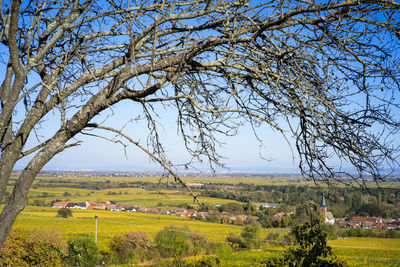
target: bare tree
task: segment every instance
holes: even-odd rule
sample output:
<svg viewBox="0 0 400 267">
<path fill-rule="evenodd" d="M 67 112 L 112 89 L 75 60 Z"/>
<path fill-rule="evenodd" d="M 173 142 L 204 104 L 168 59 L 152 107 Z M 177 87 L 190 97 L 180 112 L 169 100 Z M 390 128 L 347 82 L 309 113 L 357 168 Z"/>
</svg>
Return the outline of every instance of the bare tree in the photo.
<svg viewBox="0 0 400 267">
<path fill-rule="evenodd" d="M 0 162 L 0 200 L 4 197 L 15 163 L 29 154 L 32 158 L 19 175 L 0 217 L 0 246 L 2 245 L 17 216 L 27 204 L 27 195 L 36 175 L 51 158 L 65 149 L 79 144 L 75 135 L 82 133 L 101 135 L 101 131 L 113 131 L 137 145 L 168 170 L 173 171 L 159 138 L 157 116 L 160 107 L 167 106 L 176 111 L 177 127 L 193 160 L 208 160 L 212 167 L 221 165 L 217 151 L 216 133 L 232 135 L 242 123 L 250 123 L 255 129 L 266 124 L 292 141 L 300 160 L 299 166 L 304 175 L 331 183 L 343 181 L 343 175 L 351 175 L 353 181 L 362 185 L 367 174 L 378 181 L 384 178 L 383 167 L 395 167 L 398 149 L 392 138 L 399 131 L 400 24 L 400 4 L 390 0 L 310 1 L 306 0 L 290 1 L 208 1 L 204 0 L 184 1 L 134 1 L 48 0 L 23 2 L 17 1 L 1 1 L 0 27 L 2 82 L 0 92 L 1 101 L 0 132 L 1 157 Z M 96 115 L 123 100 L 131 100 L 133 105 L 142 109 L 139 114 L 148 122 L 148 143 L 142 145 L 121 131 L 96 122 Z M 60 128 L 47 140 L 40 140 L 32 147 L 26 147 L 28 138 L 40 130 L 45 117 L 60 114 Z M 333 157 L 351 164 L 359 171 L 356 176 L 329 162 Z"/>
</svg>

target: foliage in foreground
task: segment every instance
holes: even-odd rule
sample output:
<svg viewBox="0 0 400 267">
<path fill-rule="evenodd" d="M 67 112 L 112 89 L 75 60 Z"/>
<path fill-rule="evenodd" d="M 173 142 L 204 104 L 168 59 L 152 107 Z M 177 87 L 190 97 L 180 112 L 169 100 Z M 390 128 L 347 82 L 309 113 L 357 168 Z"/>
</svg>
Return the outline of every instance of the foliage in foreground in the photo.
<svg viewBox="0 0 400 267">
<path fill-rule="evenodd" d="M 305 224 L 294 227 L 293 232 L 297 245 L 291 247 L 281 254 L 276 255 L 276 253 L 267 256 L 263 251 L 258 257 L 252 257 L 246 261 L 239 259 L 238 261 L 232 262 L 232 250 L 222 249 L 216 256 L 203 258 L 199 260 L 189 261 L 180 264 L 183 266 L 190 267 L 205 266 L 268 266 L 272 267 L 277 266 L 302 266 L 306 267 L 313 266 L 326 266 L 334 267 L 345 266 L 345 263 L 337 258 L 333 253 L 331 248 L 327 244 L 327 233 L 323 231 L 323 227 L 319 224 L 313 225 Z M 244 245 L 246 241 L 244 237 L 250 233 L 252 238 L 247 240 L 256 240 L 254 235 L 257 231 L 248 227 L 243 230 L 241 237 L 237 237 Z M 231 244 L 236 244 L 231 242 Z"/>
<path fill-rule="evenodd" d="M 13 229 L 4 244 L 4 245 L 0 251 L 0 266 L 56 266 L 61 265 L 63 256 L 67 250 L 67 243 L 61 239 L 61 235 L 57 232 L 43 229 L 33 229 L 28 231 L 24 231 L 20 229 Z"/>
<path fill-rule="evenodd" d="M 297 226 L 293 228 L 293 233 L 298 244 L 298 245 L 292 247 L 287 250 L 284 255 L 283 262 L 291 266 L 343 266 L 344 264 L 342 261 L 338 260 L 336 256 L 333 253 L 331 247 L 327 245 L 327 233 L 322 230 L 321 224 L 311 225 L 307 223 L 306 224 Z"/>
<path fill-rule="evenodd" d="M 323 225 L 312 225 L 306 224 L 295 227 L 292 232 L 296 240 L 296 245 L 286 250 L 282 247 L 270 247 L 260 251 L 238 249 L 224 244 L 211 244 L 202 233 L 191 231 L 187 228 L 170 226 L 163 229 L 158 233 L 165 233 L 162 236 L 178 240 L 178 244 L 168 244 L 171 248 L 169 255 L 162 254 L 156 242 L 151 243 L 149 236 L 143 232 L 131 232 L 115 236 L 109 244 L 110 254 L 114 253 L 115 257 L 108 258 L 107 255 L 101 254 L 101 260 L 108 264 L 128 264 L 137 263 L 143 259 L 156 266 L 276 266 L 341 266 L 345 265 L 342 261 L 338 260 L 326 242 L 327 235 Z M 99 262 L 97 258 L 92 261 L 86 255 L 98 255 L 94 246 L 94 253 L 90 252 L 88 243 L 94 244 L 93 240 L 82 237 L 74 237 L 67 243 L 63 241 L 61 235 L 51 231 L 36 230 L 24 231 L 16 228 L 12 233 L 13 240 L 7 240 L 7 246 L 0 251 L 0 266 L 31 266 L 36 265 L 40 266 L 47 265 L 51 266 L 65 264 L 73 266 L 93 266 Z M 372 254 L 377 252 L 376 246 L 380 245 L 387 249 L 395 246 L 399 243 L 392 239 L 383 239 L 384 243 L 374 243 L 372 239 L 361 239 L 353 244 L 353 239 L 331 241 L 347 243 L 347 248 L 335 251 L 352 266 L 361 266 L 354 263 L 358 260 L 367 266 L 384 266 L 399 263 L 398 250 L 394 249 L 389 250 L 387 254 Z M 182 234 L 186 237 L 185 250 L 180 250 L 182 246 L 181 239 L 174 237 Z M 242 234 L 238 237 L 243 238 L 251 227 L 243 228 Z M 115 250 L 115 248 L 124 248 L 129 245 L 130 250 Z M 355 248 L 356 244 L 361 242 L 361 248 Z M 123 255 L 132 255 L 124 259 Z M 180 255 L 170 259 L 171 255 Z M 164 260 L 159 256 L 165 255 Z M 172 251 L 177 247 L 179 251 Z M 212 252 L 213 255 L 204 255 Z M 201 255 L 200 257 L 189 257 Z M 368 242 L 369 246 L 363 242 Z M 368 247 L 372 249 L 363 249 Z"/>
<path fill-rule="evenodd" d="M 188 229 L 186 228 L 180 228 L 173 226 L 169 226 L 160 231 L 156 236 L 154 241 L 155 245 L 159 250 L 162 256 L 167 257 L 180 257 L 186 252 L 189 247 L 188 238 L 188 233 L 187 235 Z"/>
<path fill-rule="evenodd" d="M 73 238 L 68 241 L 68 254 L 65 259 L 66 263 L 72 266 L 96 266 L 98 262 L 99 258 L 98 248 L 92 238 L 78 236 Z"/>
<path fill-rule="evenodd" d="M 162 257 L 171 257 L 178 258 L 184 255 L 197 255 L 201 253 L 208 253 L 211 249 L 210 244 L 204 234 L 197 232 L 191 231 L 186 227 L 167 226 L 157 234 L 154 240 L 154 244 L 157 249 Z"/>
<path fill-rule="evenodd" d="M 111 255 L 111 261 L 118 264 L 129 263 L 134 263 L 138 260 L 142 261 L 144 258 L 146 252 L 149 248 L 151 244 L 151 238 L 147 233 L 140 231 L 137 232 L 128 232 L 128 233 L 115 236 L 111 241 L 110 245 Z"/>
</svg>

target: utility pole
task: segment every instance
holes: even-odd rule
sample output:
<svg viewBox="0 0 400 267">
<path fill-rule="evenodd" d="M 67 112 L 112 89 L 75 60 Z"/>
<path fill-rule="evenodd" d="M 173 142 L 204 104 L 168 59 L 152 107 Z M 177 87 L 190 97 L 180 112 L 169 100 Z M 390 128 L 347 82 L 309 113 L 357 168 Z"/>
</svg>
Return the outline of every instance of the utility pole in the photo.
<svg viewBox="0 0 400 267">
<path fill-rule="evenodd" d="M 96 214 L 95 219 L 95 242 L 97 245 L 97 223 L 98 217 Z"/>
</svg>

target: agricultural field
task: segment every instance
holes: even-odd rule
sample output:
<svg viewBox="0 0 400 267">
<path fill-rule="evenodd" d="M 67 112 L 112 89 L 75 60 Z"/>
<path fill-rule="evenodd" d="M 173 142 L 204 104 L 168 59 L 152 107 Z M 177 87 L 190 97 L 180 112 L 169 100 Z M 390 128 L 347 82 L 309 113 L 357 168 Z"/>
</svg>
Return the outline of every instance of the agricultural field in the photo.
<svg viewBox="0 0 400 267">
<path fill-rule="evenodd" d="M 400 239 L 378 238 L 361 238 L 354 237 L 338 240 L 333 240 L 328 243 L 333 249 L 334 253 L 347 262 L 351 266 L 400 266 Z"/>
<path fill-rule="evenodd" d="M 206 256 L 201 256 L 196 258 L 196 260 L 207 260 L 212 262 L 216 262 L 214 259 L 218 257 L 219 262 L 218 267 L 239 267 L 246 266 L 251 267 L 255 266 L 259 267 L 266 266 L 265 264 L 260 264 L 260 262 L 266 261 L 272 257 L 277 257 L 282 256 L 285 248 L 279 247 L 274 248 L 269 248 L 262 251 L 257 251 L 253 250 L 249 251 L 242 251 L 234 252 L 230 249 L 226 248 L 223 248 L 217 251 L 216 255 Z M 189 262 L 194 261 L 194 259 L 188 259 L 185 261 Z"/>
<path fill-rule="evenodd" d="M 68 238 L 74 235 L 85 235 L 94 237 L 95 227 L 95 221 L 94 217 L 98 215 L 98 242 L 100 250 L 106 250 L 109 242 L 112 237 L 124 232 L 143 231 L 154 237 L 156 233 L 165 227 L 171 225 L 188 227 L 191 231 L 199 231 L 205 234 L 210 241 L 217 242 L 225 242 L 226 236 L 230 233 L 239 235 L 243 227 L 241 226 L 219 224 L 192 220 L 174 216 L 153 214 L 90 210 L 73 210 L 73 218 L 64 218 L 56 217 L 57 213 L 57 209 L 44 207 L 35 207 L 29 206 L 19 215 L 14 227 L 24 229 L 39 228 L 43 228 L 60 231 Z M 400 239 L 372 238 L 357 238 L 356 237 L 330 241 L 329 245 L 333 247 L 335 254 L 352 266 L 400 266 Z M 276 256 L 282 254 L 283 247 L 277 247 L 275 243 L 270 243 L 265 246 L 265 251 L 224 252 L 218 257 L 224 260 L 226 266 L 247 266 L 245 264 L 253 262 L 249 259 L 263 259 L 274 255 Z M 271 228 L 269 229 L 263 229 L 261 239 L 265 238 L 270 232 L 277 232 L 284 236 L 288 233 L 289 229 Z"/>
<path fill-rule="evenodd" d="M 159 183 L 157 182 L 166 183 L 174 183 L 174 178 L 169 178 L 152 176 L 144 177 L 115 177 L 99 176 L 85 177 L 81 176 L 71 177 L 54 177 L 40 176 L 35 179 L 35 183 L 43 185 L 50 183 L 52 184 L 56 183 L 65 184 L 92 183 L 100 182 L 103 183 L 108 182 L 117 183 L 144 182 Z M 306 181 L 301 177 L 229 177 L 231 176 L 213 177 L 206 176 L 204 177 L 182 177 L 182 181 L 189 183 L 209 183 L 232 184 L 236 184 L 243 183 L 261 185 L 271 185 L 269 184 L 277 185 L 291 183 L 300 183 L 300 182 L 313 184 L 312 182 Z"/>
<path fill-rule="evenodd" d="M 75 235 L 84 235 L 94 237 L 95 227 L 95 216 L 98 216 L 98 243 L 100 250 L 106 251 L 112 237 L 122 233 L 138 231 L 144 231 L 154 238 L 157 232 L 170 225 L 186 226 L 189 230 L 203 232 L 210 241 L 221 243 L 226 242 L 226 238 L 230 233 L 239 236 L 244 226 L 206 222 L 168 215 L 94 210 L 81 210 L 73 209 L 73 218 L 65 218 L 57 217 L 57 209 L 49 207 L 38 207 L 30 205 L 18 216 L 14 227 L 23 229 L 42 228 L 59 231 L 63 234 L 66 240 Z M 56 199 L 83 202 L 90 200 L 97 202 L 114 201 L 120 204 L 127 204 L 150 208 L 155 207 L 167 209 L 186 204 L 196 206 L 191 196 L 184 190 L 172 187 L 175 183 L 170 179 L 160 181 L 165 184 L 170 183 L 172 188 L 141 188 L 140 183 L 159 183 L 159 177 L 38 177 L 29 193 L 29 203 L 36 201 L 41 201 L 47 204 Z M 344 260 L 351 266 L 400 266 L 400 239 L 376 238 L 359 238 L 354 237 L 328 241 L 333 248 L 334 253 Z M 259 185 L 306 185 L 312 187 L 314 183 L 302 181 L 295 177 L 184 177 L 185 182 L 192 183 L 217 184 L 226 184 L 230 186 L 230 190 L 234 190 L 234 186 L 240 183 Z M 262 259 L 283 254 L 284 247 L 277 246 L 279 239 L 264 244 L 262 251 L 221 251 L 217 253 L 222 266 L 252 266 L 253 259 Z M 264 239 L 271 233 L 278 233 L 280 238 L 289 233 L 290 228 L 270 228 L 262 230 L 260 239 Z M 234 200 L 201 196 L 200 201 L 204 203 L 218 204 L 235 203 L 244 204 Z M 389 184 L 385 185 L 392 188 L 398 188 L 399 184 Z M 106 189 L 97 189 L 96 185 L 107 185 Z"/>
<path fill-rule="evenodd" d="M 39 187 L 35 188 L 32 188 L 29 193 L 29 202 L 31 203 L 35 200 L 42 200 L 48 203 L 55 199 L 64 200 L 68 199 L 73 201 L 84 202 L 90 200 L 97 202 L 111 201 L 115 201 L 119 204 L 128 204 L 146 207 L 161 207 L 176 206 L 187 203 L 189 204 L 193 204 L 193 198 L 186 191 L 172 190 L 144 190 L 140 188 L 119 188 L 96 190 L 92 190 L 64 187 Z M 206 197 L 202 197 L 201 201 L 205 203 L 220 204 L 225 204 L 231 202 L 239 202 L 232 200 L 221 199 Z"/>
<path fill-rule="evenodd" d="M 392 267 L 400 266 L 400 259 L 399 242 L 397 242 L 397 248 L 390 249 L 380 248 L 376 249 L 356 248 L 352 248 L 352 247 L 340 249 L 334 246 L 333 249 L 334 253 L 341 259 L 345 261 L 348 266 L 353 267 L 385 267 L 394 266 Z M 243 251 L 235 252 L 229 251 L 224 251 L 218 254 L 217 255 L 220 260 L 220 266 L 233 266 L 237 267 L 246 266 L 265 266 L 258 263 L 271 257 L 278 257 L 283 254 L 284 248 L 275 247 L 277 248 L 268 248 L 262 251 Z M 376 245 L 381 242 L 374 242 L 377 240 L 368 240 L 372 245 Z M 357 247 L 359 240 L 349 240 Z M 204 259 L 216 257 L 214 256 L 205 256 Z M 361 241 L 362 244 L 365 241 Z"/>
<path fill-rule="evenodd" d="M 70 186 L 82 184 L 87 184 L 104 183 L 118 185 L 125 183 L 136 183 L 140 182 L 161 183 L 167 183 L 172 184 L 176 183 L 173 178 L 169 177 L 152 176 L 134 177 L 102 176 L 70 176 L 61 177 L 39 176 L 34 180 L 34 186 Z M 186 176 L 181 179 L 187 183 L 221 184 L 229 184 L 236 185 L 241 183 L 259 185 L 286 185 L 290 184 L 316 186 L 313 181 L 304 179 L 304 177 L 269 176 L 265 177 L 249 176 L 251 177 L 216 176 L 194 177 Z M 390 180 L 379 183 L 379 187 L 396 188 L 400 188 L 400 183 L 393 182 Z M 371 182 L 366 185 L 370 188 L 378 187 L 376 183 Z M 339 187 L 347 187 L 343 184 L 338 184 Z M 318 185 L 323 187 L 326 186 L 322 183 Z M 17 175 L 12 178 L 16 179 Z"/>
<path fill-rule="evenodd" d="M 243 227 L 234 225 L 219 224 L 187 219 L 176 216 L 140 213 L 109 211 L 93 210 L 73 210 L 73 218 L 65 218 L 57 217 L 57 209 L 46 207 L 38 207 L 28 206 L 18 217 L 14 225 L 15 228 L 29 229 L 34 228 L 42 228 L 59 231 L 67 238 L 74 235 L 85 235 L 94 237 L 95 229 L 95 216 L 98 216 L 98 240 L 100 249 L 106 247 L 110 239 L 114 236 L 122 233 L 140 231 L 146 232 L 153 237 L 161 230 L 165 227 L 170 225 L 187 227 L 192 231 L 198 231 L 203 233 L 211 242 L 225 242 L 227 235 L 231 233 L 239 235 Z M 288 229 L 263 229 L 260 238 L 264 238 L 271 232 L 277 232 L 284 236 L 288 233 Z"/>
<path fill-rule="evenodd" d="M 100 202 L 113 200 L 120 204 L 127 204 L 136 205 L 149 208 L 154 207 L 160 207 L 177 206 L 181 204 L 193 204 L 193 198 L 185 191 L 173 188 L 180 185 L 171 178 L 149 177 L 106 177 L 102 176 L 84 177 L 49 177 L 39 176 L 35 180 L 31 189 L 30 189 L 28 197 L 31 204 L 36 200 L 44 201 L 46 204 L 56 199 L 61 200 L 69 200 L 83 202 L 89 200 Z M 241 183 L 260 185 L 280 185 L 289 183 L 300 183 L 298 177 L 195 177 L 184 177 L 183 180 L 188 183 L 221 184 L 233 185 Z M 232 202 L 240 203 L 239 201 L 210 197 L 202 196 L 200 200 L 202 203 L 219 204 L 224 204 Z M 160 183 L 165 187 L 158 189 L 141 189 L 140 183 L 151 183 L 154 185 Z M 7 191 L 11 192 L 11 186 Z M 168 188 L 170 184 L 171 189 Z"/>
<path fill-rule="evenodd" d="M 21 214 L 16 221 L 15 226 L 21 228 L 40 227 L 44 227 L 59 231 L 67 235 L 81 234 L 90 235 L 94 235 L 95 223 L 95 216 L 98 216 L 98 233 L 99 241 L 102 237 L 107 238 L 125 232 L 140 231 L 144 231 L 153 236 L 166 226 L 172 225 L 179 226 L 187 226 L 191 230 L 200 231 L 206 234 L 212 241 L 220 241 L 225 240 L 227 234 L 231 232 L 237 234 L 242 230 L 240 226 L 209 223 L 170 215 L 164 215 L 130 212 L 107 211 L 97 210 L 73 210 L 73 217 L 69 218 L 65 218 L 57 217 L 57 209 L 53 208 L 33 207 L 27 207 Z"/>
</svg>

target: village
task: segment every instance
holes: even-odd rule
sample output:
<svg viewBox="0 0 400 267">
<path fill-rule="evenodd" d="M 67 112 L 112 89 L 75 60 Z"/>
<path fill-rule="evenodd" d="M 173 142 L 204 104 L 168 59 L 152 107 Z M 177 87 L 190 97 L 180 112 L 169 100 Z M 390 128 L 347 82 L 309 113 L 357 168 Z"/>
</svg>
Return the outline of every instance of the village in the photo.
<svg viewBox="0 0 400 267">
<path fill-rule="evenodd" d="M 205 219 L 209 213 L 206 212 L 200 212 L 192 209 L 178 208 L 171 210 L 165 210 L 158 208 L 147 208 L 133 205 L 125 204 L 118 204 L 113 201 L 101 202 L 97 203 L 93 201 L 80 202 L 70 201 L 61 201 L 55 200 L 52 206 L 54 208 L 65 208 L 78 209 L 101 210 L 118 211 L 133 212 L 137 212 L 155 214 L 162 214 L 173 215 L 187 218 L 194 217 L 200 217 Z"/>
<path fill-rule="evenodd" d="M 323 217 L 323 220 L 328 224 L 332 224 L 336 223 L 340 226 L 346 228 L 359 228 L 357 227 L 368 229 L 379 229 L 383 228 L 394 229 L 400 230 L 400 220 L 389 219 L 385 219 L 376 217 L 367 217 L 353 216 L 351 220 L 346 220 L 346 218 L 334 218 L 331 212 L 328 211 L 324 195 L 323 195 L 321 200 L 320 209 L 320 213 Z"/>
<path fill-rule="evenodd" d="M 155 214 L 163 214 L 195 219 L 206 220 L 209 215 L 209 212 L 199 211 L 193 209 L 177 208 L 168 210 L 157 208 L 148 208 L 127 204 L 119 204 L 114 201 L 101 202 L 89 201 L 84 202 L 66 201 L 54 200 L 52 206 L 54 208 L 64 208 L 77 209 L 100 210 L 119 211 L 132 212 L 137 212 Z M 400 230 L 400 219 L 387 219 L 376 217 L 368 217 L 354 216 L 350 219 L 342 218 L 334 218 L 331 212 L 327 208 L 324 196 L 322 196 L 319 212 L 324 222 L 331 225 L 336 224 L 344 228 L 354 228 L 375 229 L 388 228 L 386 229 Z M 240 225 L 248 224 L 260 219 L 260 217 L 242 214 L 233 214 L 226 212 L 221 212 L 219 215 L 219 222 L 227 224 L 225 223 Z M 291 215 L 284 212 L 278 212 L 273 215 L 273 219 L 280 221 Z M 269 207 L 277 208 L 278 204 L 274 204 Z"/>
</svg>

